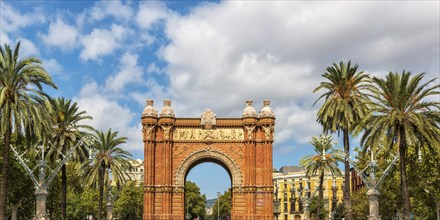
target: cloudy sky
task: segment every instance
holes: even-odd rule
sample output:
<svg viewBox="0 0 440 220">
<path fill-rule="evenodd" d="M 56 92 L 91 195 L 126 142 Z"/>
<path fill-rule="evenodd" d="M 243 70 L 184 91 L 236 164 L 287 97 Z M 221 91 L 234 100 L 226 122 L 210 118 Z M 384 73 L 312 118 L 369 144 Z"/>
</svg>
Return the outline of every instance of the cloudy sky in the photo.
<svg viewBox="0 0 440 220">
<path fill-rule="evenodd" d="M 164 99 L 172 99 L 177 117 L 199 117 L 202 111 L 208 107 L 214 110 L 218 117 L 240 117 L 246 101 L 251 98 L 257 111 L 262 109 L 262 99 L 270 99 L 276 115 L 276 141 L 274 145 L 274 167 L 279 168 L 284 165 L 297 165 L 300 158 L 312 152 L 309 142 L 312 135 L 320 134 L 322 128 L 314 121 L 318 106 L 311 105 L 319 95 L 312 92 L 322 79 L 320 74 L 334 62 L 351 60 L 360 65 L 360 69 L 376 76 L 382 76 L 389 72 L 407 70 L 415 73 L 426 72 L 428 79 L 439 77 L 440 49 L 440 1 L 406 1 L 402 2 L 384 1 L 303 2 L 299 1 L 233 1 L 221 2 L 179 1 L 1 1 L 0 45 L 21 43 L 21 56 L 38 56 L 60 89 L 47 91 L 54 96 L 63 96 L 74 100 L 95 119 L 89 123 L 97 128 L 105 130 L 112 128 L 129 139 L 124 148 L 133 153 L 134 157 L 143 159 L 143 148 L 141 139 L 140 116 L 147 99 L 154 99 L 156 108 L 160 111 Z M 208 182 L 206 176 L 212 165 L 197 167 L 190 174 L 211 198 L 228 183 Z M 220 178 L 228 179 L 225 171 L 216 167 L 222 174 Z M 354 138 L 352 146 L 358 144 Z"/>
</svg>

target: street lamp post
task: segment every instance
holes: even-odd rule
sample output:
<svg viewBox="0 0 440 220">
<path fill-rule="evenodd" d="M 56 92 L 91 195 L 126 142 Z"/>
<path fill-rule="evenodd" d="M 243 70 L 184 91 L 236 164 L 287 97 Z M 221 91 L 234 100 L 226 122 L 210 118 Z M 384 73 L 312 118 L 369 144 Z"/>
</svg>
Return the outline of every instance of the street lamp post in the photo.
<svg viewBox="0 0 440 220">
<path fill-rule="evenodd" d="M 28 167 L 26 163 L 22 157 L 24 154 L 20 155 L 15 148 L 11 144 L 10 146 L 12 150 L 16 157 L 28 174 L 33 182 L 36 189 L 35 193 L 36 199 L 36 212 L 35 220 L 47 220 L 48 218 L 46 214 L 46 203 L 48 192 L 48 188 L 52 181 L 64 164 L 65 164 L 72 158 L 73 152 L 79 145 L 84 144 L 83 140 L 86 139 L 87 140 L 90 138 L 87 136 L 81 138 L 75 146 L 70 149 L 66 156 L 59 152 L 63 157 L 63 159 L 46 179 L 46 172 L 47 164 L 45 156 L 45 147 L 40 145 L 41 151 L 41 158 L 37 165 L 39 171 L 38 180 L 32 170 Z"/>
<path fill-rule="evenodd" d="M 292 188 L 294 191 L 294 192 L 298 194 L 300 200 L 304 205 L 304 220 L 310 220 L 310 205 L 311 199 L 315 196 L 318 191 L 318 189 L 315 183 L 315 189 L 312 194 L 308 185 L 308 183 L 304 189 L 301 188 L 297 189 L 294 184 L 295 183 L 290 183 L 292 184 Z M 303 195 L 303 191 L 304 193 L 306 195 Z"/>
<path fill-rule="evenodd" d="M 369 220 L 380 220 L 379 213 L 379 196 L 380 194 L 378 189 L 380 185 L 388 174 L 393 165 L 397 162 L 398 156 L 396 155 L 381 176 L 377 182 L 376 179 L 376 173 L 377 163 L 374 159 L 374 154 L 371 148 L 371 156 L 369 164 L 367 167 L 360 171 L 355 165 L 354 161 L 351 160 L 350 157 L 346 157 L 353 166 L 358 176 L 360 176 L 362 180 L 367 186 L 367 194 L 369 202 Z M 370 180 L 364 174 L 368 167 L 370 167 Z"/>
<path fill-rule="evenodd" d="M 219 215 L 220 211 L 219 207 L 220 197 L 220 192 L 217 192 L 218 197 L 217 201 L 218 199 L 218 218 L 217 219 L 219 220 L 220 219 Z"/>
</svg>

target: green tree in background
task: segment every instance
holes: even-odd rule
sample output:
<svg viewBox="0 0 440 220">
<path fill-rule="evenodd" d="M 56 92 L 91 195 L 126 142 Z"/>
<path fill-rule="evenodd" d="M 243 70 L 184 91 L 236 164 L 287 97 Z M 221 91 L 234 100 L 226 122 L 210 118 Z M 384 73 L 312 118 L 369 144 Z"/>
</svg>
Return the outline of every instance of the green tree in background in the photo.
<svg viewBox="0 0 440 220">
<path fill-rule="evenodd" d="M 136 186 L 136 181 L 130 181 L 129 183 L 124 185 L 122 189 L 118 194 L 118 196 L 114 204 L 114 215 L 120 219 L 141 220 L 143 213 L 143 190 L 142 186 Z M 117 195 L 117 192 L 113 193 Z"/>
<path fill-rule="evenodd" d="M 19 133 L 24 132 L 28 138 L 31 135 L 39 135 L 44 126 L 45 121 L 44 106 L 44 100 L 48 97 L 43 91 L 43 84 L 55 88 L 56 87 L 51 78 L 41 65 L 41 60 L 31 57 L 19 59 L 19 55 L 20 43 L 17 43 L 16 48 L 12 51 L 9 45 L 5 44 L 4 47 L 0 47 L 0 106 L 1 134 L 3 137 L 3 153 L 2 176 L 0 186 L 0 220 L 4 220 L 7 218 L 6 213 L 6 209 L 8 189 L 10 160 L 10 151 L 11 137 L 13 133 Z"/>
<path fill-rule="evenodd" d="M 401 198 L 403 202 L 403 211 L 405 220 L 410 220 L 410 197 L 408 188 L 407 161 L 407 153 L 412 148 L 418 148 L 427 147 L 430 152 L 439 155 L 440 147 L 440 135 L 439 131 L 440 117 L 440 103 L 438 102 L 429 100 L 430 96 L 438 96 L 440 85 L 430 86 L 435 79 L 422 83 L 424 73 L 411 76 L 410 72 L 403 71 L 402 74 L 390 72 L 385 79 L 374 77 L 373 80 L 375 86 L 371 88 L 372 96 L 376 101 L 371 107 L 371 112 L 365 119 L 363 123 L 365 131 L 361 141 L 363 146 L 380 147 L 396 151 L 399 155 L 400 183 Z"/>
<path fill-rule="evenodd" d="M 191 219 L 198 217 L 202 218 L 200 219 L 205 219 L 206 212 L 205 211 L 205 207 L 206 197 L 205 195 L 200 193 L 200 188 L 194 183 L 190 181 L 186 181 L 185 184 L 185 204 L 187 209 L 184 211 L 188 210 L 189 213 L 191 217 Z"/>
<path fill-rule="evenodd" d="M 366 188 L 361 189 L 361 190 L 353 192 L 351 197 L 352 201 L 353 218 L 356 219 L 368 219 L 369 213 L 369 207 L 368 198 L 366 194 L 367 190 L 367 188 Z"/>
<path fill-rule="evenodd" d="M 335 63 L 326 69 L 326 71 L 322 76 L 327 80 L 322 82 L 313 92 L 317 92 L 324 88 L 325 93 L 318 98 L 315 104 L 321 99 L 325 98 L 324 104 L 320 108 L 317 114 L 317 120 L 323 127 L 324 132 L 342 132 L 343 136 L 344 152 L 346 157 L 350 156 L 349 136 L 354 130 L 354 129 L 368 113 L 368 104 L 369 100 L 366 92 L 369 85 L 369 76 L 362 71 L 358 71 L 358 64 L 352 66 L 350 60 L 347 64 L 341 61 L 339 65 Z M 347 183 L 344 190 L 345 220 L 352 220 L 350 196 L 350 187 Z M 350 165 L 348 160 L 345 160 L 344 168 L 345 172 L 344 178 L 346 183 L 350 182 Z"/>
<path fill-rule="evenodd" d="M 79 111 L 79 108 L 76 102 L 71 103 L 71 100 L 63 98 L 58 98 L 54 99 L 51 99 L 48 104 L 47 109 L 49 109 L 51 121 L 49 135 L 50 133 L 50 140 L 53 146 L 50 152 L 52 159 L 64 159 L 59 152 L 64 155 L 85 135 L 84 130 L 93 130 L 93 128 L 87 125 L 81 123 L 85 120 L 91 120 L 92 116 L 87 116 L 85 111 Z M 67 183 L 66 164 L 64 164 L 61 169 L 61 187 L 61 219 L 66 220 L 66 207 Z M 73 156 L 74 161 L 82 162 L 87 159 L 88 154 L 87 151 L 83 145 L 79 145 L 75 150 Z"/>
<path fill-rule="evenodd" d="M 126 142 L 126 137 L 118 137 L 118 132 L 114 132 L 110 129 L 106 132 L 100 131 L 96 131 L 95 139 L 97 140 L 93 145 L 93 150 L 95 154 L 91 163 L 87 162 L 83 164 L 83 166 L 85 181 L 88 185 L 99 188 L 99 194 L 98 219 L 99 220 L 101 219 L 103 211 L 103 200 L 105 183 L 109 183 L 110 179 L 110 172 L 111 174 L 111 178 L 119 190 L 129 177 L 127 173 L 131 166 L 129 162 L 131 155 L 129 152 L 124 150 L 118 146 Z"/>
<path fill-rule="evenodd" d="M 306 176 L 309 178 L 316 175 L 319 175 L 319 194 L 317 204 L 316 206 L 317 208 L 316 212 L 319 220 L 324 219 L 326 215 L 322 215 L 321 208 L 323 205 L 323 190 L 324 176 L 326 172 L 335 175 L 341 176 L 341 172 L 338 166 L 338 161 L 344 161 L 344 156 L 342 152 L 333 148 L 334 144 L 335 144 L 332 137 L 328 135 L 320 136 L 318 137 L 313 135 L 312 140 L 310 143 L 314 146 L 315 154 L 303 157 L 300 161 L 300 165 L 304 167 L 306 171 Z"/>
<path fill-rule="evenodd" d="M 219 215 L 221 219 L 231 219 L 232 198 L 232 196 L 231 189 L 229 189 L 222 194 L 221 194 L 219 198 L 220 204 L 220 210 Z M 209 219 L 217 219 L 218 209 L 219 211 L 218 207 L 217 200 L 216 202 L 213 206 L 213 211 L 212 218 Z"/>
</svg>

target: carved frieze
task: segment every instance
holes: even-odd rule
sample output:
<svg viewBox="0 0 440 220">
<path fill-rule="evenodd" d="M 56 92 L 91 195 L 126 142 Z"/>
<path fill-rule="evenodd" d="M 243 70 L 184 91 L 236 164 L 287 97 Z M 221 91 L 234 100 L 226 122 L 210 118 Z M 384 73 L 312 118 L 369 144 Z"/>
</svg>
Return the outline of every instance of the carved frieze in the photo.
<svg viewBox="0 0 440 220">
<path fill-rule="evenodd" d="M 204 129 L 190 128 L 177 128 L 174 132 L 173 137 L 174 141 L 180 141 L 178 140 L 187 141 L 194 141 L 217 140 L 222 140 L 233 141 L 244 140 L 244 136 L 243 129 L 239 128 L 221 129 L 208 130 Z"/>
</svg>

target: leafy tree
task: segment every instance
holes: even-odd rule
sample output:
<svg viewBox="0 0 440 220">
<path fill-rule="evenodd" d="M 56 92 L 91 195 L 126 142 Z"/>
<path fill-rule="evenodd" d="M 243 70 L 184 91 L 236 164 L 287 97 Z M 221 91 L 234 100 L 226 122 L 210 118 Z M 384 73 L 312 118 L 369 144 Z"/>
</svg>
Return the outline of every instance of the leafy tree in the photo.
<svg viewBox="0 0 440 220">
<path fill-rule="evenodd" d="M 369 207 L 368 198 L 366 194 L 367 190 L 367 188 L 364 188 L 358 191 L 354 192 L 353 191 L 352 198 L 351 196 L 353 207 L 352 205 L 353 214 L 353 218 L 356 219 L 368 219 L 369 213 Z"/>
<path fill-rule="evenodd" d="M 232 197 L 231 188 L 229 188 L 229 189 L 219 196 L 219 200 L 220 204 L 219 205 L 220 207 L 218 208 L 217 202 L 214 204 L 213 209 L 212 219 L 217 219 L 217 214 L 219 213 L 220 218 L 223 219 L 231 219 L 231 213 L 232 201 Z"/>
<path fill-rule="evenodd" d="M 436 214 L 437 206 L 440 202 L 440 163 L 439 159 L 435 154 L 425 153 L 418 151 L 414 148 L 409 148 L 407 156 L 408 168 L 408 184 L 410 192 L 412 205 L 411 203 L 412 214 L 414 215 L 414 219 L 436 219 Z"/>
<path fill-rule="evenodd" d="M 86 183 L 94 187 L 99 186 L 99 192 L 98 220 L 100 220 L 103 212 L 103 200 L 105 183 L 109 182 L 110 178 L 110 171 L 112 176 L 111 177 L 118 189 L 122 186 L 129 177 L 127 172 L 131 166 L 129 162 L 131 155 L 129 152 L 117 147 L 121 144 L 125 143 L 126 139 L 125 137 L 117 137 L 119 132 L 114 132 L 110 129 L 106 132 L 96 131 L 95 139 L 97 140 L 93 145 L 93 150 L 96 154 L 94 155 L 92 163 L 87 162 L 83 164 L 84 175 Z"/>
<path fill-rule="evenodd" d="M 45 120 L 45 115 L 42 111 L 44 108 L 44 100 L 48 97 L 43 91 L 43 85 L 47 85 L 56 89 L 56 87 L 51 78 L 41 65 L 41 60 L 31 57 L 19 59 L 19 53 L 20 43 L 17 44 L 13 52 L 9 45 L 5 44 L 4 47 L 0 47 L 0 107 L 1 133 L 3 137 L 3 153 L 2 176 L 0 187 L 0 220 L 6 219 L 6 210 L 9 176 L 11 135 L 14 133 L 19 133 L 23 131 L 27 136 L 34 135 L 39 136 L 39 132 L 44 126 Z"/>
<path fill-rule="evenodd" d="M 311 143 L 313 146 L 316 154 L 303 157 L 300 161 L 301 166 L 305 168 L 306 172 L 306 176 L 310 178 L 311 176 L 319 175 L 319 186 L 318 190 L 319 195 L 316 207 L 317 207 L 316 213 L 318 214 L 318 219 L 322 219 L 326 217 L 321 215 L 321 208 L 323 205 L 323 190 L 324 176 L 326 172 L 330 172 L 333 175 L 341 175 L 341 172 L 338 166 L 338 161 L 343 161 L 344 159 L 343 153 L 333 148 L 334 144 L 335 144 L 332 137 L 327 135 L 317 137 L 317 136 L 312 137 Z"/>
<path fill-rule="evenodd" d="M 315 103 L 321 99 L 325 98 L 324 104 L 322 105 L 317 114 L 317 120 L 323 127 L 324 132 L 343 132 L 344 152 L 346 157 L 350 155 L 349 136 L 361 120 L 365 117 L 368 112 L 368 104 L 369 100 L 366 91 L 369 86 L 369 76 L 362 71 L 358 71 L 358 64 L 352 66 L 350 61 L 346 64 L 341 61 L 339 65 L 335 63 L 326 69 L 326 72 L 322 75 L 327 81 L 321 82 L 319 86 L 313 92 L 317 92 L 323 89 L 327 91 L 317 99 Z M 350 196 L 350 189 L 348 183 L 344 189 L 344 199 L 346 214 L 344 219 L 352 220 Z M 344 178 L 346 183 L 350 182 L 350 165 L 348 160 L 345 160 L 345 174 Z"/>
<path fill-rule="evenodd" d="M 311 218 L 314 219 L 326 219 L 329 213 L 325 208 L 324 203 L 319 202 L 319 196 L 314 196 L 311 198 L 310 205 L 310 213 L 313 213 Z"/>
<path fill-rule="evenodd" d="M 190 215 L 191 215 L 191 219 L 198 217 L 205 219 L 205 207 L 206 197 L 205 195 L 200 193 L 200 188 L 194 183 L 190 181 L 186 181 L 185 184 L 185 204 Z"/>
<path fill-rule="evenodd" d="M 84 134 L 84 130 L 94 130 L 89 126 L 80 123 L 87 119 L 92 119 L 92 117 L 85 115 L 86 111 L 79 111 L 78 106 L 76 102 L 72 103 L 71 100 L 63 98 L 57 98 L 55 99 L 51 99 L 47 107 L 50 111 L 51 124 L 50 135 L 50 139 L 54 146 L 51 150 L 52 158 L 62 160 L 63 158 L 61 154 L 65 155 L 79 140 Z M 66 164 L 64 164 L 61 169 L 62 176 L 61 181 L 62 188 L 61 195 L 61 219 L 65 220 L 66 218 L 67 174 L 66 173 Z M 87 150 L 83 145 L 79 145 L 74 152 L 73 157 L 74 161 L 84 161 L 87 157 Z"/>
<path fill-rule="evenodd" d="M 136 181 L 130 181 L 129 183 L 124 185 L 122 189 L 119 193 L 117 198 L 114 204 L 114 211 L 116 217 L 117 215 L 119 219 L 129 219 L 133 220 L 142 219 L 143 211 L 143 191 L 142 187 L 136 185 Z"/>
<path fill-rule="evenodd" d="M 11 220 L 24 219 L 31 219 L 33 215 L 34 207 L 34 195 L 35 189 L 32 181 L 23 167 L 17 160 L 11 160 L 11 169 L 15 172 L 11 172 L 9 177 L 11 182 L 14 183 L 9 187 L 8 194 L 8 201 L 9 211 L 7 211 L 11 213 Z M 27 163 L 32 167 L 34 167 L 37 161 L 32 159 Z"/>
<path fill-rule="evenodd" d="M 422 84 L 421 83 L 425 74 L 418 74 L 412 77 L 410 72 L 403 71 L 402 74 L 390 72 L 385 79 L 374 77 L 373 80 L 375 86 L 371 88 L 372 96 L 376 101 L 371 108 L 372 112 L 368 114 L 363 123 L 365 131 L 361 141 L 363 146 L 381 146 L 387 149 L 396 150 L 399 154 L 401 197 L 402 195 L 404 219 L 410 220 L 410 198 L 407 179 L 407 153 L 409 149 L 417 147 L 425 147 L 435 154 L 439 152 L 440 144 L 440 135 L 439 131 L 440 117 L 440 103 L 427 100 L 431 96 L 440 95 L 440 85 L 429 86 L 435 79 Z"/>
</svg>

